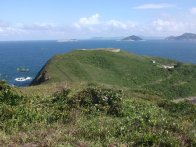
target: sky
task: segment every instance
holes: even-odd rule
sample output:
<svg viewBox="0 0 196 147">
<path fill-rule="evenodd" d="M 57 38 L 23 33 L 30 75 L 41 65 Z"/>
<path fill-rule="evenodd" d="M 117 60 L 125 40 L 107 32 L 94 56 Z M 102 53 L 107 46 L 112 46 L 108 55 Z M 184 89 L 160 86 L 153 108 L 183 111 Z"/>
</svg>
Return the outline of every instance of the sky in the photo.
<svg viewBox="0 0 196 147">
<path fill-rule="evenodd" d="M 73 38 L 80 39 L 87 39 L 93 37 L 114 37 L 134 35 L 145 36 L 151 36 L 164 37 L 172 35 L 179 35 L 186 32 L 196 33 L 196 0 L 5 0 L 0 1 L 0 40 L 54 40 L 69 39 Z"/>
</svg>

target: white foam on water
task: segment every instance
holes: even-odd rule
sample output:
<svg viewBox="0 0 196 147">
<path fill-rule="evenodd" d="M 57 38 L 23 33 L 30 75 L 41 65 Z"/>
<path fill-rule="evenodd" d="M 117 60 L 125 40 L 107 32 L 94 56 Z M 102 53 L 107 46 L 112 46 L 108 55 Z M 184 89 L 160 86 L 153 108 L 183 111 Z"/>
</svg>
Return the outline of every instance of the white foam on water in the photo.
<svg viewBox="0 0 196 147">
<path fill-rule="evenodd" d="M 23 82 L 28 81 L 33 79 L 30 77 L 25 77 L 27 78 L 23 77 L 17 77 L 19 78 L 15 78 L 15 81 L 19 82 Z"/>
</svg>

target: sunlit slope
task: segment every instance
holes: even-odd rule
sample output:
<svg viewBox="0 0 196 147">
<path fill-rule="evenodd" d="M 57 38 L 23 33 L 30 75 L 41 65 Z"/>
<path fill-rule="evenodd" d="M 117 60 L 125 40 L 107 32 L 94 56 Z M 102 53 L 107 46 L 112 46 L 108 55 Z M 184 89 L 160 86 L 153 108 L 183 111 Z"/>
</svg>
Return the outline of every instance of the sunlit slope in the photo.
<svg viewBox="0 0 196 147">
<path fill-rule="evenodd" d="M 195 65 L 187 65 L 173 61 L 165 59 L 157 58 L 152 57 L 140 56 L 122 51 L 118 52 L 114 52 L 97 50 L 78 50 L 62 55 L 57 55 L 52 58 L 48 62 L 39 73 L 31 85 L 46 84 L 60 82 L 65 82 L 75 84 L 82 82 L 94 83 L 98 83 L 110 85 L 116 85 L 126 87 L 133 89 L 144 89 L 151 90 L 161 95 L 168 97 L 182 97 L 196 94 L 196 70 Z M 175 65 L 175 69 L 167 69 L 163 68 L 163 65 Z M 154 64 L 152 60 L 156 61 Z"/>
</svg>

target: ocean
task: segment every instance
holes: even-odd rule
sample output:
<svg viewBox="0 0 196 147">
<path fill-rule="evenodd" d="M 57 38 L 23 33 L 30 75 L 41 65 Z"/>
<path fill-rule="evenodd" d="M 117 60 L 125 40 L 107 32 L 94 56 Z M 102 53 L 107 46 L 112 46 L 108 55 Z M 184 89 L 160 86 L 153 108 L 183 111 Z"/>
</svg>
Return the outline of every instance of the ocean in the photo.
<svg viewBox="0 0 196 147">
<path fill-rule="evenodd" d="M 135 42 L 122 41 L 108 40 L 81 40 L 74 42 L 68 42 L 46 41 L 0 41 L 0 80 L 6 80 L 9 84 L 17 86 L 27 86 L 31 81 L 37 74 L 44 65 L 51 57 L 55 55 L 69 52 L 76 49 L 81 49 L 86 48 L 84 49 L 97 48 L 119 48 L 126 51 L 136 54 L 142 55 L 155 56 L 172 59 L 188 63 L 192 63 L 196 64 L 196 41 L 179 41 L 157 40 L 151 40 Z M 16 81 L 15 79 L 20 77 L 31 77 L 31 80 L 23 81 Z M 23 68 L 30 70 L 27 72 L 18 72 L 16 68 Z"/>
</svg>

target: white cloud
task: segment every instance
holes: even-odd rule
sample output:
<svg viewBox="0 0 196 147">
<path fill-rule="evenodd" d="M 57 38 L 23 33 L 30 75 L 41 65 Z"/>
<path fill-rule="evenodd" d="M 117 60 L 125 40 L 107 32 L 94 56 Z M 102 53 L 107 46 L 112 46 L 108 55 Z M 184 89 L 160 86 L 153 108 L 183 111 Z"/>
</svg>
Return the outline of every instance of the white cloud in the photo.
<svg viewBox="0 0 196 147">
<path fill-rule="evenodd" d="M 153 20 L 153 25 L 155 29 L 155 30 L 160 31 L 172 30 L 176 30 L 178 26 L 178 24 L 176 22 L 167 20 L 158 19 L 154 21 Z"/>
<path fill-rule="evenodd" d="M 135 23 L 129 22 L 123 22 L 116 20 L 110 20 L 107 22 L 105 23 L 109 26 L 107 27 L 111 27 L 119 29 L 124 29 L 133 28 L 137 25 Z"/>
<path fill-rule="evenodd" d="M 28 24 L 18 23 L 12 24 L 14 23 L 9 23 L 1 21 L 0 24 L 0 39 L 3 40 L 19 40 L 44 39 L 55 39 L 56 36 L 64 36 L 65 33 L 69 31 L 67 30 L 72 30 L 70 29 L 71 28 L 67 29 L 68 27 L 66 26 L 56 25 L 48 23 L 42 23 Z M 74 32 L 73 30 L 72 32 Z M 67 34 L 69 34 L 68 32 Z"/>
<path fill-rule="evenodd" d="M 134 9 L 160 9 L 172 7 L 174 6 L 172 4 L 164 3 L 157 4 L 151 3 L 147 4 L 145 4 L 138 6 L 134 7 Z"/>
<path fill-rule="evenodd" d="M 135 28 L 138 27 L 138 24 L 134 22 L 130 21 L 122 21 L 113 19 L 105 20 L 101 20 L 101 16 L 97 13 L 89 17 L 85 17 L 79 18 L 76 22 L 71 25 L 65 24 L 44 23 L 33 23 L 29 24 L 23 23 L 9 23 L 2 21 L 0 21 L 0 38 L 3 38 L 3 36 L 20 36 L 26 39 L 26 38 L 30 38 L 34 37 L 35 38 L 39 38 L 39 36 L 48 38 L 50 36 L 55 38 L 58 37 L 63 38 L 67 38 L 65 37 L 60 37 L 62 36 L 66 36 L 71 37 L 71 36 L 75 37 L 92 36 L 101 35 L 99 36 L 110 35 L 125 34 L 129 31 L 134 31 Z"/>
<path fill-rule="evenodd" d="M 116 20 L 108 20 L 110 21 L 106 22 L 107 25 L 115 28 L 119 28 L 126 29 L 127 27 L 127 25 L 126 24 Z"/>
<path fill-rule="evenodd" d="M 74 24 L 75 27 L 80 28 L 83 26 L 96 25 L 100 23 L 99 19 L 100 15 L 98 13 L 89 17 L 83 17 L 79 19 L 79 21 Z"/>
<path fill-rule="evenodd" d="M 1 21 L 0 24 L 0 31 L 2 35 L 7 35 L 7 34 L 16 32 L 18 30 L 13 26 L 11 26 L 13 25 L 6 22 Z"/>
<path fill-rule="evenodd" d="M 136 22 L 129 20 L 122 21 L 122 20 L 113 19 L 103 20 L 98 13 L 88 17 L 83 17 L 78 19 L 75 23 L 69 24 L 40 23 L 25 24 L 21 23 L 8 23 L 0 20 L 0 38 L 9 39 L 13 38 L 20 39 L 30 39 L 34 38 L 39 39 L 52 39 L 81 38 L 85 38 L 95 36 L 124 36 L 134 34 L 139 35 L 141 34 L 145 36 L 151 35 L 152 36 L 163 36 L 174 35 L 186 32 L 196 32 L 196 21 L 193 19 L 195 15 L 190 15 L 190 18 L 185 17 L 177 18 L 161 16 L 159 18 L 144 24 Z"/>
<path fill-rule="evenodd" d="M 80 18 L 72 25 L 75 29 L 78 34 L 88 36 L 115 36 L 124 35 L 128 35 L 128 31 L 129 32 L 133 33 L 135 28 L 139 27 L 138 26 L 138 24 L 132 21 L 128 20 L 129 21 L 124 21 L 113 19 L 103 20 L 99 14 L 95 14 L 89 17 L 84 17 Z"/>
<path fill-rule="evenodd" d="M 192 14 L 196 14 L 196 7 L 194 7 L 190 9 L 190 13 Z"/>
<path fill-rule="evenodd" d="M 38 31 L 43 30 L 41 31 L 46 30 L 44 31 L 48 30 L 52 30 L 55 29 L 56 26 L 52 24 L 48 23 L 35 23 L 33 24 L 22 24 L 19 26 L 18 26 L 20 29 L 34 31 Z"/>
<path fill-rule="evenodd" d="M 76 29 L 85 30 L 85 31 L 89 30 L 93 32 L 110 31 L 112 29 L 121 29 L 123 30 L 132 28 L 136 27 L 136 23 L 129 21 L 125 22 L 113 19 L 104 21 L 102 21 L 100 16 L 97 12 L 97 14 L 95 14 L 89 17 L 85 17 L 81 18 L 75 23 L 74 22 L 74 26 Z"/>
<path fill-rule="evenodd" d="M 196 24 L 196 23 L 192 22 L 185 22 L 173 20 L 168 20 L 158 19 L 152 22 L 152 29 L 150 30 L 154 30 L 154 34 L 178 34 L 186 32 L 195 32 L 196 30 L 195 26 Z"/>
<path fill-rule="evenodd" d="M 60 30 L 58 31 L 62 30 L 60 28 L 62 27 L 49 23 L 41 23 L 25 24 L 21 23 L 13 24 L 2 22 L 0 22 L 0 30 L 1 32 L 14 33 L 21 33 L 21 32 L 25 33 L 32 32 L 47 31 L 57 31 Z"/>
<path fill-rule="evenodd" d="M 9 27 L 9 23 L 1 21 L 0 22 L 0 27 Z"/>
</svg>

